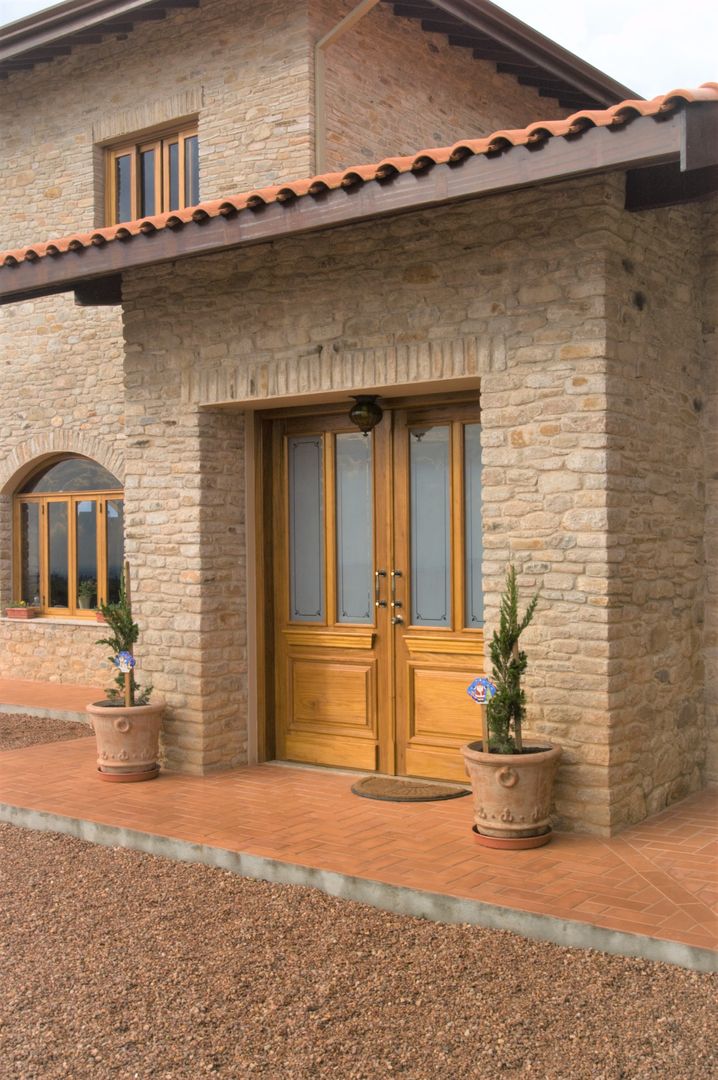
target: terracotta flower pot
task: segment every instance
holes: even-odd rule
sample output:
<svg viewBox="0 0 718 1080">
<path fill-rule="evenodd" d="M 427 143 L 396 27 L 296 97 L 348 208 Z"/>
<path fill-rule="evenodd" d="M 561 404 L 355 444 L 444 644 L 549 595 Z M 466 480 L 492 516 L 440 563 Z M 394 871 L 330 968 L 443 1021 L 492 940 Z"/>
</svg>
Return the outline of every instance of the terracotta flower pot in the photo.
<svg viewBox="0 0 718 1080">
<path fill-rule="evenodd" d="M 473 789 L 475 830 L 478 839 L 487 838 L 486 846 L 503 847 L 533 847 L 549 841 L 551 834 L 550 815 L 554 780 L 562 751 L 560 746 L 551 744 L 539 747 L 528 747 L 522 754 L 506 755 L 483 752 L 481 741 L 462 746 L 465 765 Z"/>
<path fill-rule="evenodd" d="M 6 610 L 7 617 L 22 620 L 32 619 L 37 617 L 37 609 L 33 607 L 8 607 Z"/>
<path fill-rule="evenodd" d="M 112 782 L 134 782 L 152 779 L 158 775 L 159 735 L 165 706 L 163 702 L 129 707 L 100 702 L 87 705 L 86 710 L 91 718 L 97 742 L 97 765 L 100 779 Z"/>
</svg>

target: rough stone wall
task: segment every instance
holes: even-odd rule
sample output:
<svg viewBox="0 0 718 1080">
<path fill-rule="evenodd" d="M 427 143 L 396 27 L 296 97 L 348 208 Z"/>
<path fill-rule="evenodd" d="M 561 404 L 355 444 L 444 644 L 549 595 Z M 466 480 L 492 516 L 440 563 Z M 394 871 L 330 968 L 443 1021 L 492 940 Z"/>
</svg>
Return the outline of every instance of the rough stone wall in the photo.
<svg viewBox="0 0 718 1080">
<path fill-rule="evenodd" d="M 610 587 L 607 595 L 610 644 L 610 675 L 612 824 L 615 829 L 658 811 L 701 786 L 705 754 L 703 651 L 705 482 L 702 441 L 701 342 L 701 210 L 692 205 L 630 214 L 622 209 L 623 191 L 620 178 L 615 178 L 615 198 L 607 212 L 606 224 L 612 235 L 609 281 L 608 459 L 607 464 Z"/>
<path fill-rule="evenodd" d="M 519 84 L 517 79 L 497 72 L 495 63 L 473 59 L 472 50 L 449 45 L 446 35 L 423 32 L 420 20 L 397 17 L 389 4 L 380 3 L 326 50 L 327 168 L 332 169 L 416 151 L 426 147 L 446 145 L 463 138 L 478 137 L 502 128 L 522 127 L 534 120 L 563 117 L 568 114 L 555 100 L 540 97 L 537 90 Z M 354 0 L 311 0 L 313 38 L 317 41 L 357 4 Z"/>
<path fill-rule="evenodd" d="M 306 12 L 285 0 L 203 0 L 201 9 L 173 13 L 164 21 L 146 23 L 125 38 L 79 48 L 70 55 L 0 83 L 3 153 L 0 163 L 0 250 L 103 224 L 103 155 L 96 145 L 187 116 L 199 116 L 201 195 L 206 198 L 310 172 L 309 53 Z M 125 412 L 121 318 L 118 308 L 77 308 L 71 294 L 0 308 L 0 350 L 4 361 L 0 410 L 0 456 L 7 461 L 19 453 L 18 469 L 33 447 L 40 456 L 48 439 L 51 449 L 90 453 L 99 459 L 120 453 L 114 471 L 119 474 L 125 440 Z M 40 619 L 28 626 L 0 619 L 0 675 L 93 683 L 102 678 L 103 650 L 91 648 L 98 632 L 66 622 L 49 629 Z M 11 497 L 20 475 L 11 469 L 0 483 L 0 608 L 11 602 Z"/>
<path fill-rule="evenodd" d="M 704 346 L 703 363 L 703 430 L 705 454 L 706 513 L 705 534 L 706 582 L 705 589 L 705 647 L 704 652 L 705 674 L 705 704 L 707 735 L 707 778 L 714 783 L 718 782 L 718 197 L 714 196 L 703 208 L 702 236 L 704 245 L 701 275 L 704 286 L 702 324 Z"/>
<path fill-rule="evenodd" d="M 241 418 L 184 407 L 180 400 L 180 375 L 183 365 L 194 363 L 193 326 L 203 322 L 204 292 L 190 290 L 174 312 L 163 302 L 161 314 L 153 311 L 155 297 L 150 290 L 139 303 L 131 303 L 126 328 L 127 442 L 125 484 L 126 506 L 126 552 L 135 573 L 134 607 L 142 632 L 140 656 L 143 676 L 170 705 L 164 728 L 166 764 L 197 773 L 246 759 L 246 569 L 244 527 L 243 429 Z M 174 280 L 174 271 L 169 267 L 159 274 L 168 285 Z"/>
<path fill-rule="evenodd" d="M 126 287 L 127 377 L 134 403 L 128 452 L 129 547 L 141 581 L 138 601 L 145 626 L 146 664 L 156 671 L 176 714 L 166 747 L 171 760 L 193 768 L 233 761 L 246 727 L 243 627 L 246 623 L 242 505 L 227 498 L 242 485 L 241 448 L 229 452 L 230 440 L 241 438 L 241 412 L 207 413 L 180 386 L 199 386 L 194 376 L 261 366 L 271 384 L 271 368 L 292 353 L 298 366 L 311 363 L 310 391 L 332 388 L 335 373 L 357 349 L 366 351 L 354 368 L 354 389 L 365 389 L 367 350 L 382 356 L 383 382 L 390 385 L 398 369 L 410 372 L 396 384 L 442 379 L 459 353 L 481 387 L 483 409 L 485 558 L 484 581 L 489 629 L 496 618 L 506 561 L 515 558 L 525 596 L 540 586 L 543 600 L 525 643 L 531 657 L 529 691 L 533 729 L 558 739 L 567 748 L 557 805 L 563 823 L 605 832 L 610 826 L 608 783 L 609 758 L 606 494 L 605 234 L 601 225 L 607 182 L 594 180 L 502 196 L 438 211 L 358 226 L 129 275 Z M 207 583 L 222 566 L 221 583 L 184 601 L 184 590 L 166 590 L 189 560 Z M 203 519 L 200 470 L 221 486 L 214 519 Z M 234 667 L 210 671 L 217 640 L 234 656 Z M 203 424 L 218 449 L 201 460 Z M 211 706 L 199 688 L 213 685 L 216 701 Z M 458 350 L 456 342 L 481 341 L 481 348 Z M 408 349 L 412 360 L 407 369 L 397 362 Z"/>
<path fill-rule="evenodd" d="M 0 82 L 3 152 L 0 164 L 0 250 L 103 224 L 104 167 L 101 145 L 185 117 L 199 117 L 201 197 L 209 198 L 310 174 L 313 163 L 312 40 L 343 15 L 349 4 L 325 0 L 313 10 L 284 0 L 203 0 L 201 9 L 172 12 L 166 20 L 144 23 L 129 35 L 78 48 L 72 54 Z M 331 129 L 344 132 L 333 156 L 337 162 L 377 157 L 508 124 L 523 123 L 547 111 L 538 95 L 446 44 L 445 38 L 423 35 L 417 24 L 398 19 L 382 6 L 331 55 L 329 86 Z M 3 359 L 3 398 L 0 404 L 0 456 L 38 445 L 47 433 L 61 435 L 68 451 L 95 445 L 95 456 L 122 455 L 126 437 L 120 313 L 116 308 L 77 308 L 70 294 L 0 308 L 0 347 Z M 47 632 L 36 623 L 24 630 L 0 620 L 0 674 L 95 683 L 102 650 L 87 649 L 88 629 L 64 623 L 62 632 Z M 11 602 L 11 496 L 17 476 L 4 476 L 0 498 L 0 609 Z"/>
</svg>

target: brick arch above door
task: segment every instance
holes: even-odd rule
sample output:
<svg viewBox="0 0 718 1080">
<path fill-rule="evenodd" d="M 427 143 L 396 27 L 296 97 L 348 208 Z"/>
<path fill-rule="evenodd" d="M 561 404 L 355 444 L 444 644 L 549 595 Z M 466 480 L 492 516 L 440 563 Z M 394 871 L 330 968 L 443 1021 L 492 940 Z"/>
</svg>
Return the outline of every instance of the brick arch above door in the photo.
<svg viewBox="0 0 718 1080">
<path fill-rule="evenodd" d="M 92 459 L 110 471 L 120 482 L 124 484 L 124 460 L 120 451 L 101 438 L 82 432 L 59 429 L 39 433 L 18 444 L 0 464 L 0 495 L 12 495 L 29 474 L 35 470 L 44 460 L 60 455 L 75 454 Z"/>
</svg>

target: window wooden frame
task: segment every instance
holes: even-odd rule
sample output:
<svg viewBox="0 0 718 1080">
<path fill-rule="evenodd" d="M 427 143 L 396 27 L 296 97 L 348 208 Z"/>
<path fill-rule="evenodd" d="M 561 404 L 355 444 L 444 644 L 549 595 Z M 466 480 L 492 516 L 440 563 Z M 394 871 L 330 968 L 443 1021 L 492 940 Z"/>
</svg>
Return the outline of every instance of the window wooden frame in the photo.
<svg viewBox="0 0 718 1080">
<path fill-rule="evenodd" d="M 107 602 L 109 590 L 107 548 L 107 507 L 109 502 L 124 502 L 124 490 L 50 493 L 42 494 L 19 494 L 14 497 L 13 520 L 13 600 L 22 599 L 22 552 L 21 509 L 24 504 L 36 504 L 39 508 L 40 606 L 38 610 L 41 616 L 49 618 L 73 618 L 95 620 L 95 608 L 88 609 L 80 608 L 77 601 L 78 578 L 77 565 L 77 505 L 85 501 L 96 502 L 96 545 L 97 585 L 96 606 Z M 48 506 L 64 502 L 68 508 L 68 605 L 64 607 L 50 606 Z"/>
<path fill-rule="evenodd" d="M 183 209 L 189 204 L 186 200 L 185 149 L 187 140 L 198 137 L 198 129 L 196 123 L 176 129 L 162 132 L 106 148 L 105 155 L 105 222 L 107 226 L 119 223 L 116 213 L 117 199 L 116 162 L 125 156 L 130 158 L 130 220 L 136 220 L 143 216 L 149 217 L 166 211 Z M 148 151 L 155 151 L 155 182 L 156 204 L 152 212 L 142 213 L 141 174 L 141 155 Z M 177 146 L 178 164 L 178 206 L 170 206 L 170 148 L 173 144 Z"/>
</svg>

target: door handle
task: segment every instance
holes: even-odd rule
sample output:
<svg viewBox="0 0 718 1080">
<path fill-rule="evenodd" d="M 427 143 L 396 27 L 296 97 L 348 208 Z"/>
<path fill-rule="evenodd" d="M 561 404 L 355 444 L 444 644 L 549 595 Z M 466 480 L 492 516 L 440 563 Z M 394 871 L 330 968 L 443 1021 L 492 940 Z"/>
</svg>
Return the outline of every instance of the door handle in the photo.
<svg viewBox="0 0 718 1080">
<path fill-rule="evenodd" d="M 396 579 L 403 576 L 402 571 L 394 569 L 391 572 L 391 592 L 392 600 L 391 605 L 392 609 L 402 608 L 403 605 L 402 601 L 396 599 Z M 399 623 L 404 622 L 402 618 L 398 617 L 393 619 L 393 623 Z"/>
<path fill-rule="evenodd" d="M 387 607 L 387 600 L 380 600 L 381 577 L 386 578 L 387 574 L 386 570 L 375 570 L 375 607 Z"/>
<path fill-rule="evenodd" d="M 393 625 L 402 624 L 404 623 L 403 617 L 398 615 L 393 615 L 391 621 Z"/>
</svg>

